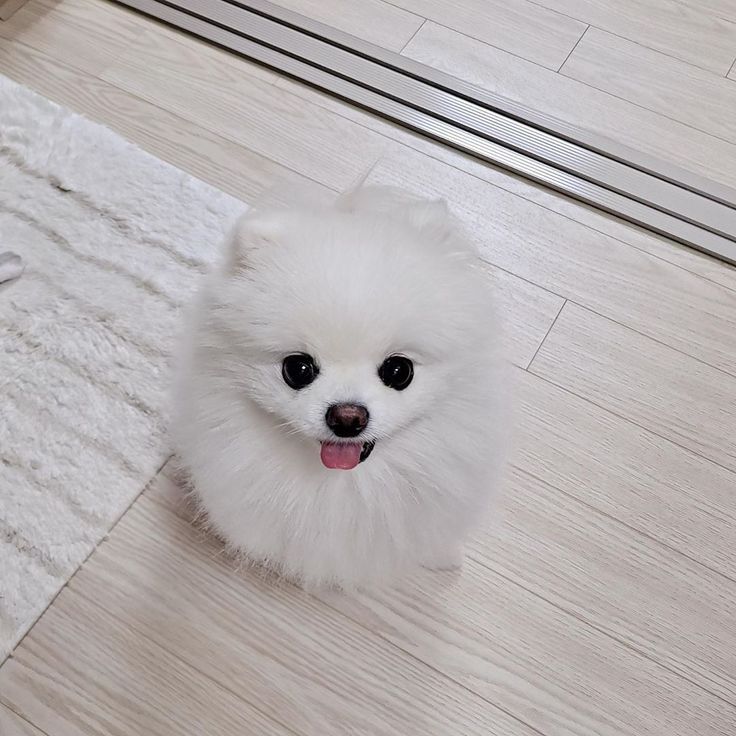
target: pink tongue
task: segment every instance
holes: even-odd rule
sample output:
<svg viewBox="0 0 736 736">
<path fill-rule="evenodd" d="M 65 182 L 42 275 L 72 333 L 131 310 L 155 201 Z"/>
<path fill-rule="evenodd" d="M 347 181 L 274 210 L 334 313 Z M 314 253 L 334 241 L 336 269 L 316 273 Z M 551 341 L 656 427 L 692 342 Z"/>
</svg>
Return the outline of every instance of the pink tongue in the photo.
<svg viewBox="0 0 736 736">
<path fill-rule="evenodd" d="M 347 470 L 355 468 L 359 464 L 362 448 L 362 444 L 354 443 L 341 444 L 324 442 L 321 446 L 321 459 L 325 467 L 333 469 L 340 469 Z"/>
</svg>

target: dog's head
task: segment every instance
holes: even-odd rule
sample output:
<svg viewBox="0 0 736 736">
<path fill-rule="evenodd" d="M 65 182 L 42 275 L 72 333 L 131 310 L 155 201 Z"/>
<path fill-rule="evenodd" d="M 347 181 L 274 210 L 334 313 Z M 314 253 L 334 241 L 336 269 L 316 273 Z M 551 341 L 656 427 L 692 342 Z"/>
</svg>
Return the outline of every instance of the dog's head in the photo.
<svg viewBox="0 0 736 736">
<path fill-rule="evenodd" d="M 268 412 L 283 429 L 312 444 L 327 468 L 354 468 L 385 443 L 418 422 L 440 417 L 439 406 L 471 394 L 466 383 L 476 379 L 489 357 L 484 333 L 489 323 L 490 298 L 487 275 L 479 268 L 477 255 L 462 237 L 443 203 L 412 200 L 388 189 L 363 189 L 327 207 L 307 210 L 266 210 L 246 215 L 236 226 L 213 310 L 218 330 L 224 330 L 231 367 L 244 396 Z"/>
</svg>

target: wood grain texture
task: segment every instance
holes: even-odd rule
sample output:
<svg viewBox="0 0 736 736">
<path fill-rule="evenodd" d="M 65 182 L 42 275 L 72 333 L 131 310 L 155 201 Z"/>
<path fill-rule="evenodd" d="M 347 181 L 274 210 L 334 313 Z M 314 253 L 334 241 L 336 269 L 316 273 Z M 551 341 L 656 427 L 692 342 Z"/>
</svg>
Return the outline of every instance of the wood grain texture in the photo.
<svg viewBox="0 0 736 736">
<path fill-rule="evenodd" d="M 392 0 L 393 4 L 431 20 L 508 51 L 518 56 L 555 70 L 559 67 L 586 29 L 586 24 L 544 8 L 527 0 L 516 0 L 512 3 L 501 0 Z"/>
<path fill-rule="evenodd" d="M 559 295 L 572 300 L 710 364 L 736 373 L 736 293 L 707 281 L 500 189 L 418 153 L 402 149 L 387 155 L 373 168 L 369 180 L 408 188 L 430 197 L 444 196 L 451 203 L 480 246 L 484 258 L 494 265 Z"/>
<path fill-rule="evenodd" d="M 44 736 L 43 732 L 36 728 L 26 720 L 20 717 L 8 708 L 0 704 L 0 732 L 5 736 Z"/>
<path fill-rule="evenodd" d="M 613 519 L 593 511 L 589 507 L 523 473 L 512 475 L 503 509 L 505 524 L 497 534 L 485 536 L 472 546 L 471 556 L 554 604 L 730 703 L 736 707 L 736 672 L 733 667 L 734 643 L 736 635 L 736 581 L 728 580 L 664 548 Z M 736 716 L 733 707 L 724 711 Z"/>
<path fill-rule="evenodd" d="M 98 74 L 136 37 L 143 27 L 144 19 L 132 12 L 116 4 L 102 0 L 31 0 L 8 21 L 0 25 L 0 36 L 26 44 L 57 58 L 75 68 Z"/>
<path fill-rule="evenodd" d="M 531 371 L 598 405 L 602 406 L 732 470 L 736 470 L 736 446 L 733 441 L 736 424 L 736 378 L 660 344 L 580 307 L 568 302 L 530 367 Z"/>
<path fill-rule="evenodd" d="M 109 68 L 102 76 L 106 81 L 234 142 L 244 146 L 327 186 L 340 188 L 351 184 L 382 154 L 387 141 L 377 134 L 359 127 L 332 113 L 275 87 L 262 76 L 266 71 L 192 38 L 161 34 L 158 30 L 145 32 Z M 258 76 L 248 74 L 252 68 Z"/>
<path fill-rule="evenodd" d="M 736 23 L 736 5 L 730 0 L 679 0 L 685 5 L 715 17 L 730 20 Z"/>
<path fill-rule="evenodd" d="M 405 11 L 393 4 L 382 0 L 326 0 L 278 0 L 278 5 L 387 49 L 400 51 L 422 24 L 425 19 L 415 14 Z"/>
<path fill-rule="evenodd" d="M 561 71 L 565 75 L 591 86 L 731 142 L 736 142 L 736 88 L 728 80 L 699 68 L 600 30 L 591 28 L 569 57 Z M 736 145 L 731 160 L 724 163 L 736 172 Z"/>
<path fill-rule="evenodd" d="M 435 24 L 427 23 L 405 49 L 404 55 L 547 114 L 681 166 L 703 176 L 736 187 L 736 147 L 705 132 L 697 131 L 682 122 L 665 117 L 658 108 L 647 104 L 640 105 L 613 95 L 585 83 L 550 71 L 500 50 Z M 629 43 L 630 48 L 640 48 L 642 55 L 654 54 L 655 61 L 661 62 L 665 71 L 673 66 L 692 69 L 692 76 L 700 74 L 719 83 L 717 76 Z M 591 27 L 573 52 L 573 58 L 579 47 L 588 47 L 589 33 L 595 41 L 602 34 Z M 609 74 L 615 79 L 625 71 L 606 63 L 600 74 Z M 655 99 L 664 92 L 649 88 L 648 93 Z M 647 73 L 656 76 L 661 74 L 656 66 Z M 731 124 L 726 120 L 720 120 L 720 126 Z"/>
<path fill-rule="evenodd" d="M 733 50 L 736 45 L 736 24 L 702 11 L 700 6 L 684 5 L 678 0 L 570 0 L 536 0 L 540 5 L 580 20 L 590 25 L 610 32 L 721 75 L 725 74 L 733 58 Z"/>
<path fill-rule="evenodd" d="M 117 618 L 73 590 L 66 589 L 0 671 L 0 698 L 49 734 L 62 733 L 66 736 L 168 736 L 172 734 L 215 733 L 236 736 L 284 736 L 290 732 L 241 699 L 150 639 L 122 625 Z M 146 602 L 139 601 L 141 613 L 145 616 Z"/>
<path fill-rule="evenodd" d="M 514 462 L 516 466 L 565 493 L 731 579 L 736 581 L 736 475 L 665 439 L 529 373 L 520 373 L 517 378 Z"/>
<path fill-rule="evenodd" d="M 187 120 L 86 73 L 76 70 L 42 53 L 23 45 L 0 39 L 0 72 L 53 100 L 111 128 L 150 153 L 247 202 L 268 188 L 297 182 L 318 187 L 290 169 Z"/>
<path fill-rule="evenodd" d="M 184 669 L 179 679 L 189 682 L 190 667 L 252 704 L 296 733 L 323 736 L 363 735 L 448 736 L 533 736 L 533 731 L 514 718 L 336 612 L 307 595 L 283 583 L 271 582 L 237 567 L 221 553 L 220 543 L 203 535 L 163 504 L 144 497 L 138 502 L 74 580 L 66 606 L 67 616 L 80 608 L 92 610 L 79 599 L 95 601 L 94 607 L 115 614 L 115 624 L 105 615 L 84 620 L 86 631 L 56 613 L 38 626 L 15 655 L 19 665 L 43 667 L 35 663 L 60 646 L 75 647 L 78 636 L 93 644 L 79 643 L 81 648 L 104 646 L 111 626 L 126 645 L 128 663 L 108 686 L 126 692 L 128 673 L 147 670 L 148 662 L 137 663 L 136 649 L 150 641 L 151 648 L 168 652 Z M 32 674 L 12 668 L 0 671 L 0 688 L 9 703 L 29 716 L 43 728 L 46 697 Z M 54 679 L 71 680 L 73 689 L 86 692 L 85 678 L 98 676 L 60 656 L 53 659 Z M 125 719 L 138 703 L 124 701 L 117 706 Z M 173 704 L 168 696 L 151 706 L 165 713 Z M 200 705 L 203 720 L 214 706 Z M 148 684 L 149 693 L 158 693 L 159 687 Z M 162 670 L 154 663 L 154 673 Z"/>
</svg>

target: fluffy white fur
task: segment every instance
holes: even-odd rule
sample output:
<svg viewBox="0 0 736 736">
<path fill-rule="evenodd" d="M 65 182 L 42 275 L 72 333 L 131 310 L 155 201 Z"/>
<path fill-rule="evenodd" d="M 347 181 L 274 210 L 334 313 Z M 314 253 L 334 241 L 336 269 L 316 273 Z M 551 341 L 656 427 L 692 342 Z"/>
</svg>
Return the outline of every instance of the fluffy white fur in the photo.
<svg viewBox="0 0 736 736">
<path fill-rule="evenodd" d="M 192 314 L 178 381 L 174 440 L 201 506 L 215 530 L 237 550 L 307 587 L 329 585 L 348 587 L 388 581 L 416 566 L 451 568 L 461 563 L 463 542 L 488 506 L 495 486 L 505 428 L 502 411 L 505 388 L 489 278 L 479 266 L 478 256 L 442 202 L 419 201 L 392 189 L 362 186 L 324 206 L 255 209 L 239 222 L 228 242 L 222 266 L 211 275 Z M 328 469 L 320 462 L 320 442 L 335 440 L 325 422 L 326 408 L 340 402 L 358 402 L 369 408 L 371 418 L 364 439 L 376 439 L 375 449 L 367 460 L 350 471 Z M 282 358 L 297 351 L 315 356 L 321 372 L 312 385 L 295 392 L 282 379 Z M 393 353 L 410 357 L 415 363 L 415 379 L 404 392 L 387 388 L 378 378 L 378 366 Z"/>
</svg>

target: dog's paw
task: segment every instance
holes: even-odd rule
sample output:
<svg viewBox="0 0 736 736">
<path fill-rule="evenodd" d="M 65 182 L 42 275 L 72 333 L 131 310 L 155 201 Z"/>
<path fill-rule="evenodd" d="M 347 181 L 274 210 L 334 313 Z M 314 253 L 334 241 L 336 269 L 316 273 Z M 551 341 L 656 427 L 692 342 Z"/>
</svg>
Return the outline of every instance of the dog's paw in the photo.
<svg viewBox="0 0 736 736">
<path fill-rule="evenodd" d="M 424 559 L 422 566 L 428 570 L 439 571 L 452 571 L 461 569 L 464 558 L 464 552 L 462 547 L 458 546 L 443 550 L 439 550 Z"/>
</svg>

